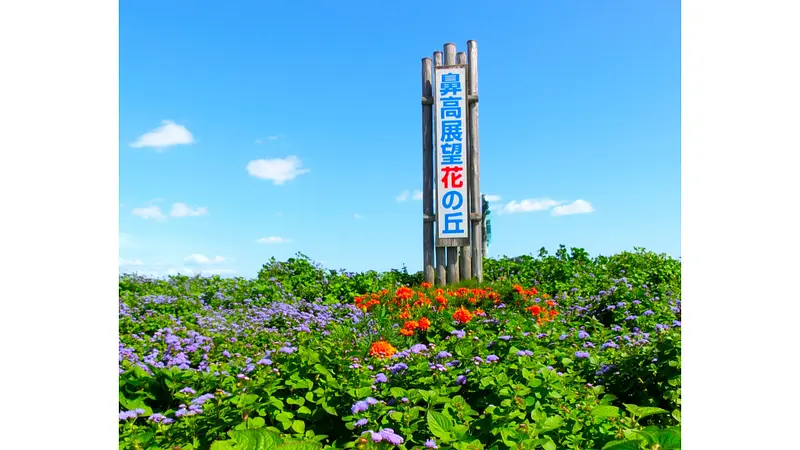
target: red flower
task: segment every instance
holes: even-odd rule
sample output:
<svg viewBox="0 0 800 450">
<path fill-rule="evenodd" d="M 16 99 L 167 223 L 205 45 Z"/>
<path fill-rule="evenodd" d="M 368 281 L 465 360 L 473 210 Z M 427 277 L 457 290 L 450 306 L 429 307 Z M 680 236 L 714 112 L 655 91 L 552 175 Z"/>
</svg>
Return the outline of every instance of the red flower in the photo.
<svg viewBox="0 0 800 450">
<path fill-rule="evenodd" d="M 383 358 L 387 358 L 391 356 L 396 353 L 396 348 L 389 343 L 385 341 L 381 340 L 382 341 L 377 341 L 372 344 L 369 353 L 372 356 Z"/>
<path fill-rule="evenodd" d="M 461 306 L 455 312 L 452 316 L 453 319 L 461 323 L 461 324 L 465 324 L 469 322 L 472 318 L 472 314 L 468 310 Z"/>
<path fill-rule="evenodd" d="M 430 327 L 431 323 L 426 317 L 423 317 L 419 319 L 418 323 L 420 330 L 424 332 L 425 331 Z"/>
</svg>

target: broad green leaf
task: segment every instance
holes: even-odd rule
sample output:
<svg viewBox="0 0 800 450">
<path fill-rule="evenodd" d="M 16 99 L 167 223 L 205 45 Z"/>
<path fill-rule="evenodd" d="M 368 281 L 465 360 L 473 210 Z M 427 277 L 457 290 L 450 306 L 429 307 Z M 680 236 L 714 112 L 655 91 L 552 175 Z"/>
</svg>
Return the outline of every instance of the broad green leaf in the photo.
<svg viewBox="0 0 800 450">
<path fill-rule="evenodd" d="M 620 414 L 619 408 L 615 406 L 603 405 L 599 405 L 592 410 L 590 414 L 595 417 L 600 418 L 618 417 Z"/>
<path fill-rule="evenodd" d="M 247 420 L 247 427 L 250 429 L 257 429 L 262 428 L 265 426 L 265 422 L 264 418 L 260 417 L 254 417 Z"/>
<path fill-rule="evenodd" d="M 612 441 L 603 446 L 601 450 L 639 450 L 639 445 L 638 441 L 632 440 L 627 440 L 623 441 Z"/>
<path fill-rule="evenodd" d="M 305 423 L 301 420 L 294 420 L 291 426 L 292 429 L 296 432 L 301 434 L 305 432 Z"/>
<path fill-rule="evenodd" d="M 550 431 L 558 428 L 563 425 L 563 421 L 562 417 L 558 416 L 553 416 L 547 418 L 541 426 L 543 432 Z"/>
<path fill-rule="evenodd" d="M 429 430 L 437 437 L 444 440 L 450 438 L 450 432 L 452 431 L 454 424 L 452 419 L 448 416 L 442 413 L 435 411 L 429 411 L 427 415 L 427 422 Z"/>
<path fill-rule="evenodd" d="M 265 429 L 259 429 L 255 430 L 234 430 L 229 433 L 236 443 L 236 448 L 243 450 L 269 450 L 281 442 L 280 437 Z"/>
<path fill-rule="evenodd" d="M 661 408 L 653 407 L 640 407 L 635 405 L 629 404 L 625 404 L 626 409 L 637 418 L 640 419 L 653 415 L 660 414 L 669 414 L 669 412 Z"/>
<path fill-rule="evenodd" d="M 224 441 L 214 441 L 210 447 L 210 450 L 234 450 L 235 448 L 231 445 L 231 441 L 226 440 Z"/>
<path fill-rule="evenodd" d="M 676 419 L 679 422 L 677 423 L 681 423 L 681 411 L 678 409 L 677 409 L 672 412 L 672 417 Z"/>
<path fill-rule="evenodd" d="M 274 447 L 275 450 L 318 450 L 322 448 L 321 444 L 309 442 L 291 442 L 283 444 Z"/>
<path fill-rule="evenodd" d="M 361 388 L 356 391 L 356 395 L 357 397 L 362 399 L 372 395 L 373 391 L 370 387 L 364 387 L 362 388 Z"/>
<path fill-rule="evenodd" d="M 469 429 L 467 426 L 460 424 L 454 426 L 452 431 L 454 436 L 458 439 L 461 440 L 465 440 L 468 436 L 467 432 L 468 434 Z"/>
<path fill-rule="evenodd" d="M 550 440 L 549 440 L 541 446 L 545 450 L 555 450 L 558 448 L 557 447 L 554 441 Z"/>
</svg>

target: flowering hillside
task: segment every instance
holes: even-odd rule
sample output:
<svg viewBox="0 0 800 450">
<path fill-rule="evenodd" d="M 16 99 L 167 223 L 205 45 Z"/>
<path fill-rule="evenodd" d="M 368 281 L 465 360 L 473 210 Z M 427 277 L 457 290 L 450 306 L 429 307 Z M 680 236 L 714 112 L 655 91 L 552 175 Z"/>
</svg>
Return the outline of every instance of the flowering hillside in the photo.
<svg viewBox="0 0 800 450">
<path fill-rule="evenodd" d="M 255 280 L 187 277 L 153 280 L 130 275 L 121 277 L 119 306 L 120 448 L 143 449 L 528 449 L 680 449 L 680 357 L 681 341 L 680 262 L 640 250 L 591 259 L 580 249 L 561 249 L 554 255 L 485 261 L 486 283 L 448 287 L 432 286 L 403 271 L 355 274 L 321 269 L 303 257 L 266 264 Z"/>
</svg>

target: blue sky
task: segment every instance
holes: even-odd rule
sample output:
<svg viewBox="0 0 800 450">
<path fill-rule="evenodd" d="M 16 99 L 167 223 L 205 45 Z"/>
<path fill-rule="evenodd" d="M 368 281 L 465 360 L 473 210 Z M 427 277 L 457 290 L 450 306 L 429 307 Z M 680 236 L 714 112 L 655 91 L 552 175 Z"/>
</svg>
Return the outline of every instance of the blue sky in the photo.
<svg viewBox="0 0 800 450">
<path fill-rule="evenodd" d="M 560 244 L 584 248 L 592 254 L 611 254 L 638 246 L 680 257 L 680 2 L 602 2 L 462 1 L 454 11 L 428 2 L 212 2 L 147 0 L 120 3 L 120 271 L 163 275 L 176 271 L 253 276 L 270 257 L 285 259 L 300 251 L 331 268 L 387 270 L 405 264 L 412 272 L 422 268 L 421 202 L 414 197 L 421 188 L 420 60 L 451 41 L 463 52 L 469 39 L 477 40 L 479 50 L 481 183 L 483 193 L 499 197 L 493 204 L 493 240 L 489 256 L 535 253 L 541 246 L 553 250 Z"/>
</svg>

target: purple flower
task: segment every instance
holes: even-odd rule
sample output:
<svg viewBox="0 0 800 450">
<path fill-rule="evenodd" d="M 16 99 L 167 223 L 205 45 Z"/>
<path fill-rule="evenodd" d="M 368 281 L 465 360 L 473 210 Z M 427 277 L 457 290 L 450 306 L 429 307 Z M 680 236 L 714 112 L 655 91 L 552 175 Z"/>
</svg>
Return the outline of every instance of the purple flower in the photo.
<svg viewBox="0 0 800 450">
<path fill-rule="evenodd" d="M 641 314 L 645 316 L 653 315 L 654 313 L 653 311 L 648 309 Z"/>
<path fill-rule="evenodd" d="M 358 401 L 351 407 L 352 414 L 357 414 L 357 413 L 366 411 L 369 407 L 368 403 L 365 401 Z"/>
<path fill-rule="evenodd" d="M 681 321 L 677 320 L 674 320 L 673 323 L 673 325 L 677 327 L 681 327 Z"/>
<path fill-rule="evenodd" d="M 458 375 L 456 381 L 457 384 L 461 385 L 465 385 L 467 381 L 467 380 L 466 376 L 462 375 Z"/>
<path fill-rule="evenodd" d="M 255 364 L 262 365 L 270 365 L 272 364 L 272 360 L 266 357 L 261 359 Z"/>
<path fill-rule="evenodd" d="M 533 356 L 533 352 L 529 350 L 520 350 L 517 352 L 517 356 Z"/>
<path fill-rule="evenodd" d="M 388 380 L 385 374 L 381 373 L 378 373 L 375 377 L 375 382 L 378 383 L 386 383 Z"/>
<path fill-rule="evenodd" d="M 427 346 L 423 344 L 416 344 L 409 349 L 410 353 L 418 354 L 423 352 L 427 350 Z"/>
<path fill-rule="evenodd" d="M 393 429 L 385 428 L 378 433 L 388 442 L 393 445 L 399 445 L 403 443 L 404 439 L 400 436 L 395 433 Z"/>
<path fill-rule="evenodd" d="M 224 350 L 222 353 L 222 355 L 226 357 L 226 358 L 230 358 L 231 357 L 231 353 L 227 350 Z"/>
<path fill-rule="evenodd" d="M 394 374 L 407 370 L 408 368 L 407 364 L 401 362 L 393 365 L 389 367 L 389 370 Z"/>
<path fill-rule="evenodd" d="M 451 335 L 453 335 L 460 339 L 464 338 L 466 334 L 466 332 L 461 330 L 455 330 L 451 332 Z"/>
<path fill-rule="evenodd" d="M 609 341 L 601 345 L 601 350 L 603 350 L 607 348 L 619 348 L 619 346 L 615 343 L 613 341 Z"/>
<path fill-rule="evenodd" d="M 425 443 L 425 448 L 432 449 L 438 449 L 438 447 L 436 443 L 433 439 L 428 439 Z"/>
<path fill-rule="evenodd" d="M 611 328 L 612 330 L 613 331 L 618 332 L 622 330 L 622 329 L 619 325 L 615 325 Z"/>
<path fill-rule="evenodd" d="M 453 355 L 446 351 L 440 351 L 436 356 L 437 358 L 442 359 L 452 357 L 452 356 Z"/>
<path fill-rule="evenodd" d="M 505 335 L 501 336 L 499 336 L 498 339 L 500 339 L 504 341 L 509 341 L 511 338 L 511 336 Z"/>
<path fill-rule="evenodd" d="M 139 415 L 134 411 L 124 411 L 119 413 L 119 419 L 120 421 L 124 421 L 130 419 L 134 419 Z"/>
<path fill-rule="evenodd" d="M 591 355 L 587 352 L 583 351 L 578 351 L 573 355 L 577 358 L 589 358 L 590 356 Z"/>
<path fill-rule="evenodd" d="M 371 397 L 367 397 L 366 401 L 368 405 L 374 405 L 378 403 L 378 402 L 375 398 Z"/>
<path fill-rule="evenodd" d="M 578 334 L 578 337 L 581 339 L 586 339 L 590 337 L 589 333 L 583 330 L 580 330 Z"/>
<path fill-rule="evenodd" d="M 364 418 L 362 418 L 355 422 L 355 426 L 357 427 L 361 427 L 365 426 L 368 422 L 368 420 Z"/>
<path fill-rule="evenodd" d="M 561 334 L 559 338 L 559 339 L 563 341 L 564 340 L 569 336 L 566 334 Z"/>
<path fill-rule="evenodd" d="M 196 394 L 196 391 L 190 387 L 185 387 L 179 391 L 181 393 L 193 395 Z"/>
<path fill-rule="evenodd" d="M 288 346 L 284 346 L 279 349 L 280 352 L 287 354 L 291 354 L 297 350 L 297 348 L 296 347 Z"/>
<path fill-rule="evenodd" d="M 499 357 L 493 354 L 489 355 L 488 355 L 486 359 L 487 362 L 495 362 L 499 361 Z"/>
</svg>

